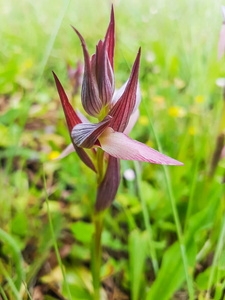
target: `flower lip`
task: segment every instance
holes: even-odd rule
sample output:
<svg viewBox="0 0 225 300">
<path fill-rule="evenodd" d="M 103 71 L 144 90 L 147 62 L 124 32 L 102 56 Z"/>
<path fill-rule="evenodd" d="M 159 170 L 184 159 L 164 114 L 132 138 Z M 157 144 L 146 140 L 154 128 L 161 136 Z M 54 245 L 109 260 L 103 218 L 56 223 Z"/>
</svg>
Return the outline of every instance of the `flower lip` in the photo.
<svg viewBox="0 0 225 300">
<path fill-rule="evenodd" d="M 112 119 L 110 116 L 106 116 L 103 121 L 102 121 L 98 123 L 85 123 L 77 124 L 73 129 L 71 133 L 71 138 L 74 144 L 75 144 L 79 147 L 87 148 L 91 148 L 95 145 L 98 138 L 105 130 L 109 126 Z"/>
<path fill-rule="evenodd" d="M 110 126 L 105 131 L 99 138 L 100 143 L 103 150 L 110 155 L 116 158 L 125 160 L 140 161 L 144 161 L 156 164 L 167 165 L 182 165 L 184 164 L 163 154 L 153 149 L 142 143 L 132 139 L 123 133 L 114 131 Z"/>
</svg>

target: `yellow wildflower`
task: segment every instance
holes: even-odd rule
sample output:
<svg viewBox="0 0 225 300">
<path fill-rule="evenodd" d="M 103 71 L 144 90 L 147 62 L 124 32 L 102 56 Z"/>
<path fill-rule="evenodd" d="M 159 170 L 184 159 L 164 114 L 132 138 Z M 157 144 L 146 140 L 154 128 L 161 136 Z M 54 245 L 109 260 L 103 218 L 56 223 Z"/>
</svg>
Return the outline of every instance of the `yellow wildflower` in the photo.
<svg viewBox="0 0 225 300">
<path fill-rule="evenodd" d="M 56 151 L 51 151 L 48 155 L 48 159 L 51 160 L 56 159 L 60 154 L 60 152 Z"/>
<path fill-rule="evenodd" d="M 186 113 L 184 109 L 185 108 L 183 108 L 179 106 L 173 106 L 169 108 L 169 115 L 172 117 L 176 118 L 180 118 L 184 117 Z"/>
<path fill-rule="evenodd" d="M 198 103 L 203 103 L 205 100 L 203 95 L 199 95 L 195 97 L 195 102 Z"/>
<path fill-rule="evenodd" d="M 194 126 L 190 126 L 192 127 L 189 127 L 188 131 L 191 136 L 192 134 L 192 136 L 196 134 L 196 130 Z"/>
<path fill-rule="evenodd" d="M 24 68 L 27 69 L 31 68 L 33 65 L 33 60 L 29 58 L 25 60 L 24 63 Z"/>
<path fill-rule="evenodd" d="M 149 123 L 148 117 L 146 116 L 140 116 L 138 121 L 139 121 L 140 124 L 144 126 L 147 126 Z"/>
</svg>

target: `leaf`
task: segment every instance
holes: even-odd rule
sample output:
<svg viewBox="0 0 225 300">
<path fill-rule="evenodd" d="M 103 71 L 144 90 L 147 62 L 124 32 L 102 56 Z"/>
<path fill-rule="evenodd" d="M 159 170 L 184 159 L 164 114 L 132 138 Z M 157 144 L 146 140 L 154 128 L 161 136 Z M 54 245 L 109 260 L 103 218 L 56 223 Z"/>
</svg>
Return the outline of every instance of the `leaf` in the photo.
<svg viewBox="0 0 225 300">
<path fill-rule="evenodd" d="M 141 284 L 143 283 L 144 279 L 143 277 L 144 273 L 144 264 L 146 257 L 146 248 L 148 239 L 146 234 L 145 233 L 141 233 L 137 230 L 133 230 L 135 231 L 132 231 L 129 237 L 129 255 L 130 269 L 131 291 L 131 298 L 132 300 L 136 300 L 140 299 L 140 292 Z"/>
<path fill-rule="evenodd" d="M 179 244 L 180 243 L 176 242 L 164 253 L 162 264 L 157 277 L 149 291 L 146 300 L 168 300 L 172 295 L 182 284 L 185 279 L 185 274 Z M 195 243 L 191 242 L 186 247 L 187 251 L 187 255 L 189 259 L 189 266 L 194 265 L 196 253 L 196 247 Z"/>
<path fill-rule="evenodd" d="M 72 224 L 71 229 L 76 239 L 81 242 L 86 243 L 90 243 L 91 241 L 92 235 L 94 232 L 94 225 L 92 224 L 81 221 L 75 222 L 77 223 Z"/>
<path fill-rule="evenodd" d="M 26 236 L 28 229 L 28 221 L 25 213 L 21 212 L 22 213 L 18 213 L 12 220 L 11 229 L 13 233 L 18 235 L 22 237 Z"/>
</svg>

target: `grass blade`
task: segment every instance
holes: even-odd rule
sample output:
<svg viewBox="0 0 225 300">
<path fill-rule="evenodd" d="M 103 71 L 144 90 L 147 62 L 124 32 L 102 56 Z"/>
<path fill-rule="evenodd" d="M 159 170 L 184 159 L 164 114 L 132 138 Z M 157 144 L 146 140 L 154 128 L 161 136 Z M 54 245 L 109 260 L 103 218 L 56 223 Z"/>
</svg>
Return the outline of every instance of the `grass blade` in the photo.
<svg viewBox="0 0 225 300">
<path fill-rule="evenodd" d="M 157 274 L 159 269 L 157 258 L 157 257 L 153 241 L 153 237 L 151 225 L 149 212 L 148 211 L 147 206 L 144 200 L 142 195 L 141 184 L 141 179 L 140 168 L 138 164 L 138 162 L 134 161 L 135 172 L 137 177 L 138 194 L 139 196 L 142 208 L 143 215 L 145 227 L 148 233 L 149 241 L 149 248 L 150 256 L 152 260 L 153 269 L 156 277 Z"/>
<path fill-rule="evenodd" d="M 8 300 L 6 295 L 1 285 L 0 286 L 0 294 L 3 298 L 3 300 Z"/>
<path fill-rule="evenodd" d="M 192 278 L 191 277 L 188 272 L 188 260 L 187 258 L 185 244 L 180 222 L 176 205 L 175 199 L 173 193 L 171 180 L 170 175 L 168 169 L 168 167 L 163 165 L 163 167 L 164 175 L 168 193 L 168 195 L 170 202 L 173 216 L 175 223 L 178 240 L 183 263 L 185 274 L 188 290 L 189 295 L 189 299 L 192 300 L 194 299 L 193 282 Z M 154 129 L 145 101 L 145 99 L 143 99 L 144 106 L 149 120 L 150 126 L 150 128 L 153 134 L 158 148 L 161 153 L 163 151 L 162 150 L 160 142 L 158 137 Z"/>
<path fill-rule="evenodd" d="M 210 273 L 208 284 L 206 299 L 210 299 L 210 291 L 213 280 L 215 273 L 215 272 L 217 265 L 218 260 L 223 250 L 224 241 L 225 233 L 225 216 L 224 214 L 223 219 L 221 229 L 218 242 L 217 243 L 216 249 L 213 260 L 212 267 Z"/>
<path fill-rule="evenodd" d="M 1 274 L 3 274 L 14 295 L 16 300 L 21 300 L 22 298 L 20 296 L 16 286 L 15 285 L 13 281 L 9 275 L 7 271 L 4 267 L 1 261 L 0 262 L 0 270 Z"/>
<path fill-rule="evenodd" d="M 0 228 L 0 240 L 9 245 L 12 251 L 12 253 L 15 265 L 16 273 L 17 277 L 15 281 L 15 285 L 16 289 L 20 290 L 21 285 L 24 278 L 25 278 L 23 269 L 22 258 L 20 251 L 16 243 L 12 237 L 6 232 Z"/>
<path fill-rule="evenodd" d="M 69 299 L 72 300 L 72 299 L 68 283 L 67 282 L 65 273 L 62 262 L 59 252 L 57 243 L 54 231 L 51 215 L 49 207 L 48 195 L 47 194 L 46 182 L 44 170 L 44 165 L 43 167 L 43 176 L 44 188 L 46 196 L 46 201 L 47 209 L 49 224 L 52 236 L 54 246 L 56 255 L 59 265 L 60 266 L 63 277 L 64 282 L 67 292 Z"/>
</svg>

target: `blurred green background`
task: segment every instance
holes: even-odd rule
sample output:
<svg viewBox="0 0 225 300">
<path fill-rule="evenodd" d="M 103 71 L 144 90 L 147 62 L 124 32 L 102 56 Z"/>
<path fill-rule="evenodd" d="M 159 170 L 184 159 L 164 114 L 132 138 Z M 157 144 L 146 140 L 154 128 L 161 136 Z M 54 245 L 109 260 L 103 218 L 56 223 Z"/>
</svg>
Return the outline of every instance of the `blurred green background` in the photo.
<svg viewBox="0 0 225 300">
<path fill-rule="evenodd" d="M 105 218 L 103 237 L 102 299 L 147 299 L 152 300 L 185 299 L 208 299 L 223 299 L 225 284 L 225 260 L 224 237 L 225 232 L 224 201 L 225 161 L 217 156 L 224 142 L 225 114 L 222 88 L 216 85 L 216 80 L 225 76 L 225 60 L 217 61 L 217 45 L 222 21 L 220 1 L 211 0 L 185 1 L 153 0 L 149 1 L 113 0 L 116 24 L 115 72 L 117 89 L 127 80 L 139 46 L 142 47 L 140 82 L 142 92 L 141 115 L 130 136 L 158 150 L 161 144 L 162 152 L 184 163 L 183 167 L 164 167 L 147 163 L 121 162 L 121 175 L 129 168 L 135 171 L 136 177 L 132 182 L 123 177 L 117 196 Z M 68 294 L 54 250 L 54 237 L 51 231 L 45 196 L 47 191 L 53 226 L 72 299 L 91 299 L 92 289 L 90 270 L 90 242 L 93 231 L 92 215 L 95 199 L 95 179 L 91 171 L 81 163 L 76 154 L 72 154 L 60 161 L 51 161 L 71 142 L 51 71 L 57 74 L 74 106 L 82 110 L 79 93 L 72 97 L 73 88 L 68 78 L 67 63 L 75 68 L 79 60 L 83 62 L 82 49 L 78 38 L 69 25 L 75 26 L 85 38 L 90 53 L 94 53 L 97 41 L 104 36 L 109 22 L 111 1 L 58 1 L 0 0 L 0 7 L 0 229 L 0 299 L 41 299 L 66 299 Z M 46 189 L 43 180 L 43 173 L 46 179 Z"/>
</svg>

